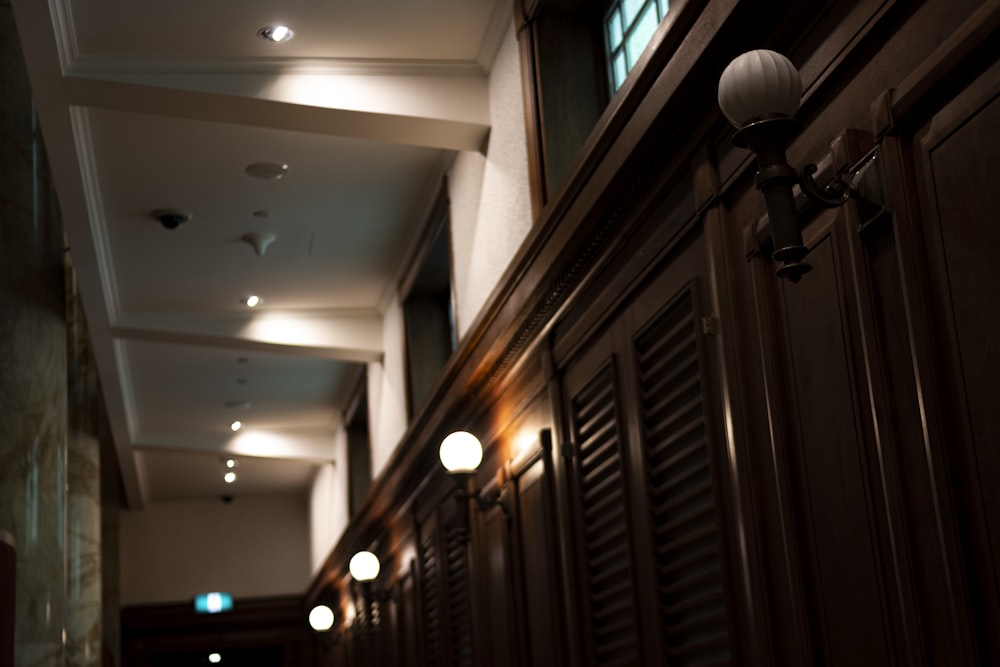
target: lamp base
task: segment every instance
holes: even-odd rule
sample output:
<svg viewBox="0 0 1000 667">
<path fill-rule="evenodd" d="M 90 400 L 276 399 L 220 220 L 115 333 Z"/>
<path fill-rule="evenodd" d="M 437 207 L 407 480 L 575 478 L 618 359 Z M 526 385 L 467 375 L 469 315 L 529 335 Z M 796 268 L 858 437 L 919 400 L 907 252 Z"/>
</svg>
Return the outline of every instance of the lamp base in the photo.
<svg viewBox="0 0 1000 667">
<path fill-rule="evenodd" d="M 753 121 L 737 131 L 732 140 L 736 146 L 750 149 L 756 154 L 757 162 L 756 187 L 764 196 L 774 250 L 771 259 L 781 263 L 775 275 L 796 282 L 811 269 L 810 265 L 801 261 L 808 253 L 808 249 L 803 245 L 798 223 L 792 187 L 801 181 L 799 175 L 787 162 L 785 149 L 790 139 L 799 132 L 801 124 L 790 116 L 774 115 Z"/>
<path fill-rule="evenodd" d="M 749 149 L 757 154 L 761 148 L 778 144 L 783 148 L 801 131 L 802 125 L 800 121 L 785 115 L 776 114 L 762 117 L 745 125 L 734 133 L 732 142 L 735 146 Z"/>
</svg>

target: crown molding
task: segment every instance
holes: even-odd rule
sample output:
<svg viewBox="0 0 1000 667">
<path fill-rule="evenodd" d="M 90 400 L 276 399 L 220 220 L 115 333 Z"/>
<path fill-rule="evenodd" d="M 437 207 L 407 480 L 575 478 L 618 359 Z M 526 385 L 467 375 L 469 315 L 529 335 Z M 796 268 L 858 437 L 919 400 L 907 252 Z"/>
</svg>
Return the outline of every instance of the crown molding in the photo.
<svg viewBox="0 0 1000 667">
<path fill-rule="evenodd" d="M 72 61 L 63 67 L 67 76 L 98 77 L 126 74 L 215 74 L 219 75 L 244 74 L 278 75 L 297 74 L 303 75 L 418 76 L 453 77 L 462 76 L 485 77 L 486 71 L 478 62 L 470 61 L 319 58 L 237 57 L 218 58 L 176 57 L 143 57 L 100 54 L 77 54 L 74 50 Z"/>
</svg>

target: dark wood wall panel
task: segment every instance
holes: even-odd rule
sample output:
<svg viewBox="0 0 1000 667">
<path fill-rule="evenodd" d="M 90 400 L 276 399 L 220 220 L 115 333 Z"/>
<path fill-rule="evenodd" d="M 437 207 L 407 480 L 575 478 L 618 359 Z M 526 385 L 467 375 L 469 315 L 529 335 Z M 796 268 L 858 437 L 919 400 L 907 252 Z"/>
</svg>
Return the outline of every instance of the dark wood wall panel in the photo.
<svg viewBox="0 0 1000 667">
<path fill-rule="evenodd" d="M 946 383 L 941 392 L 955 490 L 961 510 L 960 523 L 968 540 L 972 565 L 968 574 L 978 636 L 993 658 L 1000 659 L 1000 641 L 993 630 L 1000 621 L 1000 489 L 995 480 L 1000 478 L 1000 419 L 997 414 L 1000 397 L 1000 270 L 995 250 L 1000 247 L 1000 233 L 995 222 L 1000 205 L 1000 190 L 995 185 L 1000 147 L 1000 67 L 994 66 L 942 109 L 916 137 L 917 167 L 924 195 L 923 206 L 936 285 L 936 312 L 942 325 L 936 341 L 945 353 L 937 357 Z"/>
<path fill-rule="evenodd" d="M 516 514 L 519 530 L 520 555 L 523 571 L 523 587 L 525 624 L 529 662 L 527 667 L 566 664 L 561 652 L 560 638 L 566 627 L 559 581 L 557 532 L 554 513 L 552 481 L 544 458 L 540 458 L 519 474 L 516 483 Z"/>
<path fill-rule="evenodd" d="M 483 624 L 487 629 L 486 636 L 479 645 L 490 648 L 477 664 L 498 666 L 521 663 L 519 655 L 520 640 L 515 624 L 513 607 L 515 602 L 512 596 L 514 567 L 508 519 L 500 509 L 494 509 L 483 516 L 482 528 L 483 548 L 481 562 L 487 575 L 481 583 L 484 590 L 483 598 L 477 601 L 477 606 L 483 619 Z"/>
<path fill-rule="evenodd" d="M 798 464 L 795 503 L 801 516 L 803 534 L 812 536 L 803 549 L 815 564 L 809 574 L 811 592 L 816 605 L 815 625 L 821 632 L 817 646 L 822 646 L 823 656 L 817 655 L 817 664 L 888 664 L 891 654 L 881 592 L 883 588 L 876 545 L 871 530 L 872 503 L 864 453 L 871 440 L 863 434 L 853 370 L 854 366 L 843 314 L 848 302 L 840 290 L 834 239 L 826 234 L 809 255 L 814 268 L 809 279 L 797 285 L 781 284 L 785 315 L 800 439 L 783 445 L 790 448 L 789 458 Z"/>
<path fill-rule="evenodd" d="M 332 557 L 314 594 L 326 586 L 346 591 L 345 562 L 355 550 L 374 546 L 390 565 L 379 589 L 378 645 L 377 664 L 434 666 L 665 665 L 967 665 L 1000 663 L 1000 458 L 998 269 L 1000 186 L 1000 0 L 849 1 L 806 4 L 777 1 L 710 0 L 683 3 L 683 25 L 661 29 L 646 64 L 603 112 L 591 109 L 561 125 L 573 106 L 558 98 L 595 67 L 558 50 L 589 41 L 586 5 L 560 37 L 551 1 L 518 7 L 531 123 L 539 220 L 491 303 L 450 362 Z M 731 133 L 710 99 L 721 68 L 744 46 L 784 50 L 801 66 L 806 86 L 802 130 L 788 151 L 795 165 L 814 159 L 833 171 L 846 169 L 872 148 L 884 181 L 885 213 L 865 226 L 853 204 L 829 213 L 802 207 L 802 225 L 814 270 L 794 285 L 773 276 L 767 222 L 748 153 L 730 146 Z M 486 447 L 484 464 L 469 484 L 481 501 L 459 504 L 435 457 L 440 437 L 457 427 L 477 432 Z M 359 632 L 338 624 L 324 664 L 353 665 L 363 653 Z M 565 69 L 577 78 L 552 82 Z"/>
</svg>

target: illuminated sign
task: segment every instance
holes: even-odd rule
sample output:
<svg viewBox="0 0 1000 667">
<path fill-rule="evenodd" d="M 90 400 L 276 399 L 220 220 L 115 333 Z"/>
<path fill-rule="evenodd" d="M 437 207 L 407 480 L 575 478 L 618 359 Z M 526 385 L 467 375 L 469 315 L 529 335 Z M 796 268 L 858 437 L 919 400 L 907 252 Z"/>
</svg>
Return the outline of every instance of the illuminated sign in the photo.
<svg viewBox="0 0 1000 667">
<path fill-rule="evenodd" d="M 195 611 L 198 613 L 218 613 L 232 610 L 233 604 L 232 594 L 219 592 L 211 592 L 197 595 L 195 599 Z"/>
</svg>

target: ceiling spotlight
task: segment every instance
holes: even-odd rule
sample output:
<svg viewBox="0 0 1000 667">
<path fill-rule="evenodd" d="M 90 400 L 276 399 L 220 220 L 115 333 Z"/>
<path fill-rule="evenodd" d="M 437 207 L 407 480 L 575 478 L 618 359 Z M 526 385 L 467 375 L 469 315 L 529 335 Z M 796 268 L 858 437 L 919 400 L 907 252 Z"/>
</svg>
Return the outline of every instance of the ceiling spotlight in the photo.
<svg viewBox="0 0 1000 667">
<path fill-rule="evenodd" d="M 250 176 L 254 178 L 269 180 L 277 180 L 282 178 L 287 172 L 289 168 L 287 164 L 270 162 L 257 162 L 249 165 L 245 168 L 245 172 Z"/>
<path fill-rule="evenodd" d="M 233 432 L 239 431 L 242 427 L 243 423 L 239 420 L 236 420 L 231 423 L 230 427 Z M 231 467 L 233 466 L 228 466 Z"/>
<path fill-rule="evenodd" d="M 284 42 L 290 40 L 294 35 L 293 31 L 286 26 L 279 24 L 263 27 L 257 32 L 258 36 L 267 41 L 274 42 Z"/>
<path fill-rule="evenodd" d="M 256 295 L 249 295 L 241 300 L 242 303 L 248 307 L 252 308 L 257 306 L 260 302 L 260 297 Z"/>
<path fill-rule="evenodd" d="M 227 471 L 224 476 L 224 481 L 228 484 L 232 484 L 237 479 L 236 473 L 232 471 Z"/>
<path fill-rule="evenodd" d="M 209 654 L 208 658 L 209 662 L 215 664 L 220 663 L 222 659 L 220 654 L 216 652 Z"/>
<path fill-rule="evenodd" d="M 231 469 L 233 469 L 237 467 L 237 461 L 231 458 L 225 460 L 225 464 L 226 468 Z"/>
</svg>

